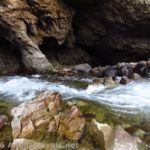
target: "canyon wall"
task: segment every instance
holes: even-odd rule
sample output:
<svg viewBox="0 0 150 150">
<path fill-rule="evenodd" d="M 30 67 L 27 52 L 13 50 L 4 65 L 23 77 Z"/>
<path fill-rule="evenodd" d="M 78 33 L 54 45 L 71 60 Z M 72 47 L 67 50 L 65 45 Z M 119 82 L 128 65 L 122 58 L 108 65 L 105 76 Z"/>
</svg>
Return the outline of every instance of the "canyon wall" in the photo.
<svg viewBox="0 0 150 150">
<path fill-rule="evenodd" d="M 17 59 L 23 63 L 26 68 L 38 72 L 49 72 L 56 69 L 52 66 L 53 62 L 57 62 L 62 65 L 73 65 L 79 63 L 87 62 L 93 65 L 112 65 L 123 61 L 127 62 L 145 60 L 149 59 L 150 49 L 150 31 L 149 27 L 150 23 L 150 0 L 109 0 L 107 1 L 101 0 L 39 0 L 4 0 L 0 2 L 0 37 L 8 40 L 21 55 L 21 57 Z"/>
</svg>

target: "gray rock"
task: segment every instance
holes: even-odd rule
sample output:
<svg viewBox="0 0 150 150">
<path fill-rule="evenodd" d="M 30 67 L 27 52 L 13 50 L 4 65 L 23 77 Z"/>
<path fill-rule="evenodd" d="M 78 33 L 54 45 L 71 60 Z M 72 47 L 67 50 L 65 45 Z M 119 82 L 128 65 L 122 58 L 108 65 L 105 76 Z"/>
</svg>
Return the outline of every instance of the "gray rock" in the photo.
<svg viewBox="0 0 150 150">
<path fill-rule="evenodd" d="M 138 150 L 138 144 L 142 142 L 137 138 L 132 136 L 128 133 L 122 128 L 121 127 L 117 127 L 115 133 L 115 137 L 114 150 Z"/>
<path fill-rule="evenodd" d="M 74 70 L 81 72 L 89 73 L 89 72 L 92 68 L 90 65 L 85 63 L 86 64 L 81 64 L 74 66 Z"/>
<path fill-rule="evenodd" d="M 107 1 L 103 0 L 100 1 L 96 0 L 89 0 L 93 5 L 87 5 L 87 1 L 82 0 L 82 4 L 82 9 L 78 9 L 78 12 L 76 16 L 75 23 L 75 29 L 78 43 L 83 46 L 90 48 L 88 50 L 96 57 L 103 60 L 107 63 L 112 64 L 117 64 L 115 63 L 126 61 L 124 62 L 136 61 L 144 58 L 148 59 L 150 54 L 149 39 L 149 34 L 148 27 L 150 23 L 149 16 L 150 18 L 149 0 L 143 1 L 145 0 L 129 0 L 131 1 L 123 0 L 111 0 Z M 80 0 L 76 0 L 76 7 L 81 4 Z M 83 7 L 87 7 L 85 10 Z"/>
</svg>

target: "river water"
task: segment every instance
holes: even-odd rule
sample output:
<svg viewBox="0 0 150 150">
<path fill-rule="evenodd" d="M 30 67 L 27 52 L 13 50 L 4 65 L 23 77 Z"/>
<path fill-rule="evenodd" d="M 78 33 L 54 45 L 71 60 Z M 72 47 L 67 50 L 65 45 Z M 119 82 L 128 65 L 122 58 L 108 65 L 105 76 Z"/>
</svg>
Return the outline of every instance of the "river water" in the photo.
<svg viewBox="0 0 150 150">
<path fill-rule="evenodd" d="M 134 81 L 126 85 L 119 85 L 115 87 L 112 87 L 100 84 L 92 84 L 92 82 L 94 78 L 90 77 L 69 77 L 47 76 L 33 75 L 31 76 L 6 76 L 0 77 L 0 99 L 23 101 L 29 100 L 33 98 L 41 92 L 44 91 L 57 91 L 61 93 L 64 100 L 65 99 L 66 100 L 78 98 L 78 99 L 82 99 L 94 101 L 98 101 L 99 103 L 104 104 L 109 106 L 113 109 L 117 111 L 132 113 L 146 113 L 150 114 L 150 84 L 149 80 Z"/>
<path fill-rule="evenodd" d="M 29 100 L 33 98 L 43 91 L 56 91 L 60 92 L 64 100 L 68 100 L 68 103 L 72 103 L 77 102 L 83 105 L 85 100 L 89 107 L 81 108 L 87 112 L 96 114 L 96 118 L 100 121 L 107 123 L 112 123 L 116 125 L 121 125 L 125 127 L 132 127 L 128 128 L 132 135 L 133 133 L 142 139 L 146 143 L 150 146 L 150 79 L 145 79 L 138 81 L 133 81 L 126 85 L 122 85 L 118 84 L 114 86 L 110 85 L 94 84 L 93 81 L 97 78 L 84 76 L 68 77 L 63 77 L 55 75 L 49 76 L 31 75 L 33 76 L 6 76 L 0 77 L 0 102 L 2 100 L 12 102 L 16 104 L 23 102 Z M 143 132 L 135 132 L 134 129 L 139 129 Z"/>
</svg>

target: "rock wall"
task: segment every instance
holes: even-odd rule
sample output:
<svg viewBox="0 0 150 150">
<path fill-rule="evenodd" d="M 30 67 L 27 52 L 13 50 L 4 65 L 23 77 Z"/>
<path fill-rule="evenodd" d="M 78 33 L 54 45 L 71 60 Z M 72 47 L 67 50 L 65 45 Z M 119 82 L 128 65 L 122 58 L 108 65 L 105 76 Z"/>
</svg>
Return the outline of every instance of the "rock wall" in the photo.
<svg viewBox="0 0 150 150">
<path fill-rule="evenodd" d="M 72 21 L 73 11 L 71 8 L 67 7 L 59 0 L 49 0 L 51 1 L 43 0 L 38 1 L 32 0 L 34 1 L 28 0 L 18 0 L 20 1 L 12 0 L 5 0 L 0 2 L 0 30 L 1 36 L 5 38 L 15 45 L 19 48 L 22 54 L 22 61 L 27 68 L 31 70 L 35 70 L 36 72 L 40 72 L 51 71 L 54 69 L 46 57 L 41 51 L 39 48 L 39 45 L 44 37 L 53 37 L 57 40 L 59 44 L 62 44 L 66 38 L 69 32 Z"/>
<path fill-rule="evenodd" d="M 103 60 L 104 63 L 109 64 L 114 64 L 120 61 L 136 61 L 149 58 L 150 50 L 149 44 L 150 42 L 150 38 L 149 34 L 150 34 L 149 28 L 150 22 L 149 18 L 150 16 L 150 6 L 149 8 L 150 1 L 138 0 L 113 0 L 105 1 L 103 0 L 99 1 L 95 1 L 94 0 L 95 4 L 88 6 L 85 8 L 84 4 L 87 5 L 85 1 L 83 0 L 82 7 L 78 8 L 78 3 L 81 4 L 77 0 L 76 4 L 71 3 L 77 10 L 77 14 L 74 20 L 74 27 L 76 32 L 75 33 L 78 42 L 81 46 L 88 47 L 91 53 L 95 53 L 98 58 Z M 92 4 L 92 0 L 91 3 Z"/>
<path fill-rule="evenodd" d="M 54 70 L 51 64 L 51 60 L 58 46 L 58 50 L 56 58 L 67 51 L 72 51 L 69 53 L 74 53 L 75 56 L 73 60 L 71 56 L 67 62 L 56 59 L 59 63 L 72 64 L 72 60 L 76 63 L 81 61 L 97 65 L 115 64 L 122 61 L 128 62 L 135 61 L 145 60 L 149 58 L 150 50 L 149 44 L 150 42 L 150 32 L 149 28 L 150 22 L 149 20 L 150 16 L 150 0 L 111 0 L 107 1 L 101 0 L 71 0 L 73 1 L 65 0 L 41 0 L 37 1 L 33 0 L 4 0 L 0 2 L 0 32 L 2 37 L 8 40 L 13 44 L 18 47 L 22 54 L 22 61 L 28 70 L 33 70 L 37 72 L 53 71 Z M 54 38 L 58 45 L 49 50 L 49 53 L 43 53 L 40 49 L 41 45 L 43 45 L 43 39 L 47 39 L 49 44 L 51 44 L 49 38 Z M 69 57 L 64 55 L 61 59 L 65 59 Z M 85 54 L 84 60 L 80 53 Z"/>
</svg>

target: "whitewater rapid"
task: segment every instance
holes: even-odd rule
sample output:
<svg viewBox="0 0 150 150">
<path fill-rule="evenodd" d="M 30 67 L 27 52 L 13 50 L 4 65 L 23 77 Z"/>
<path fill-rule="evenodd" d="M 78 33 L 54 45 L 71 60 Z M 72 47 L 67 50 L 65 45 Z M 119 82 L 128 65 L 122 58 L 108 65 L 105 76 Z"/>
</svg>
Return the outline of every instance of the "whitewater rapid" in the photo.
<svg viewBox="0 0 150 150">
<path fill-rule="evenodd" d="M 138 81 L 134 81 L 126 85 L 118 85 L 117 87 L 111 88 L 108 87 L 100 84 L 96 85 L 92 85 L 90 84 L 85 88 L 77 88 L 70 85 L 68 85 L 64 84 L 64 81 L 54 82 L 44 78 L 42 78 L 38 75 L 34 75 L 34 76 L 23 77 L 19 76 L 5 77 L 0 77 L 0 95 L 1 99 L 14 100 L 24 101 L 29 100 L 33 98 L 41 92 L 44 91 L 57 91 L 61 93 L 63 98 L 64 99 L 68 100 L 69 99 L 83 99 L 97 101 L 104 104 L 108 105 L 117 110 L 126 111 L 136 112 L 150 110 L 150 83 L 148 80 Z M 86 79 L 82 78 L 84 79 L 78 79 L 83 82 L 91 83 L 92 79 Z"/>
</svg>

